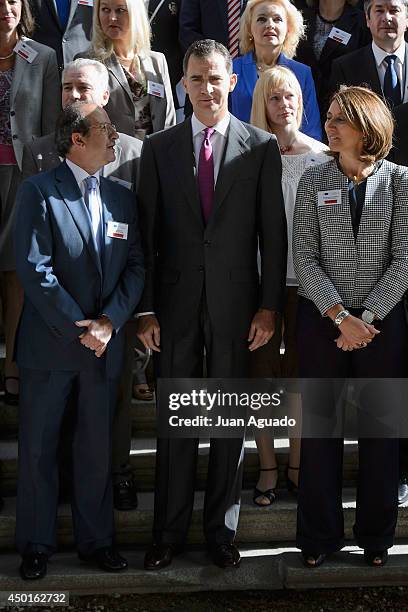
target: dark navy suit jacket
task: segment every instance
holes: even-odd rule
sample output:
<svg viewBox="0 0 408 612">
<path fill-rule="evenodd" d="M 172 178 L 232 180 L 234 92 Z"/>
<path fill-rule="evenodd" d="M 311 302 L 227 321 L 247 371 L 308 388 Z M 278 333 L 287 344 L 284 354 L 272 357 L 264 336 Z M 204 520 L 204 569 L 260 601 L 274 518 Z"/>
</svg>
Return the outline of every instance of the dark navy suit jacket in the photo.
<svg viewBox="0 0 408 612">
<path fill-rule="evenodd" d="M 23 182 L 17 195 L 16 242 L 16 268 L 25 293 L 24 305 L 17 336 L 16 355 L 19 365 L 26 368 L 52 370 L 76 370 L 106 367 L 109 376 L 115 378 L 120 372 L 124 338 L 122 328 L 133 312 L 141 296 L 144 282 L 143 258 L 138 230 L 135 195 L 125 188 L 102 177 L 100 183 L 105 239 L 103 258 L 98 256 L 89 216 L 77 182 L 68 166 L 64 162 L 56 168 L 32 177 Z M 104 357 L 97 359 L 93 352 L 81 345 L 78 339 L 81 329 L 74 324 L 76 320 L 94 318 L 103 313 L 113 322 L 114 333 Z M 128 224 L 127 240 L 108 237 L 106 230 L 108 221 L 116 221 Z"/>
</svg>

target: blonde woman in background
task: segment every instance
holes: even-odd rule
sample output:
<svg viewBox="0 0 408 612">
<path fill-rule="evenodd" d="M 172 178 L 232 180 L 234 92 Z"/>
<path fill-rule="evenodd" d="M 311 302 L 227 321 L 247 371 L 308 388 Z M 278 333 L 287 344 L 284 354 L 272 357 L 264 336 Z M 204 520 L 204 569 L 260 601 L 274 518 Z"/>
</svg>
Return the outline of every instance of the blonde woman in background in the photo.
<svg viewBox="0 0 408 612">
<path fill-rule="evenodd" d="M 297 359 L 295 343 L 295 328 L 297 304 L 297 283 L 293 267 L 293 257 L 291 248 L 294 207 L 298 182 L 306 168 L 330 160 L 324 152 L 328 149 L 324 144 L 300 132 L 303 107 L 302 92 L 296 76 L 288 69 L 282 66 L 277 66 L 264 72 L 260 77 L 254 90 L 251 118 L 251 124 L 276 135 L 282 157 L 282 185 L 288 228 L 288 247 L 286 303 L 282 318 L 277 323 L 274 337 L 269 343 L 252 354 L 252 376 L 291 378 L 297 376 Z M 273 441 L 270 435 L 264 434 L 256 437 L 260 464 L 260 476 L 254 492 L 253 500 L 256 505 L 265 506 L 272 504 L 276 496 L 275 489 L 278 476 L 278 469 Z M 297 492 L 299 466 L 300 442 L 299 438 L 291 438 L 287 474 L 287 486 L 290 491 Z M 289 396 L 291 409 L 299 419 L 300 413 L 298 396 L 292 392 Z M 285 347 L 284 356 L 280 354 L 282 339 Z"/>
<path fill-rule="evenodd" d="M 109 71 L 110 98 L 106 110 L 111 120 L 120 132 L 143 139 L 146 134 L 150 134 L 175 125 L 176 119 L 168 68 L 165 57 L 162 53 L 151 51 L 150 46 L 151 32 L 144 1 L 140 0 L 95 0 L 94 5 L 92 45 L 90 49 L 80 56 L 91 57 L 104 63 Z"/>
</svg>

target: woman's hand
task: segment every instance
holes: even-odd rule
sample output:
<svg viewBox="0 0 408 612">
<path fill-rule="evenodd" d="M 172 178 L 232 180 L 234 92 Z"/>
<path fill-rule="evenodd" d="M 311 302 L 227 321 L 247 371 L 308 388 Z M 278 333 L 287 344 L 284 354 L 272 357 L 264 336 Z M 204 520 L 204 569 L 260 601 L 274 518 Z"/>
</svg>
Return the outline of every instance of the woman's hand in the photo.
<svg viewBox="0 0 408 612">
<path fill-rule="evenodd" d="M 357 317 L 350 315 L 345 318 L 339 326 L 340 334 L 339 338 L 336 339 L 337 346 L 343 350 L 352 350 L 360 348 L 363 348 L 369 344 L 380 331 L 376 329 L 373 325 L 366 323 Z"/>
</svg>

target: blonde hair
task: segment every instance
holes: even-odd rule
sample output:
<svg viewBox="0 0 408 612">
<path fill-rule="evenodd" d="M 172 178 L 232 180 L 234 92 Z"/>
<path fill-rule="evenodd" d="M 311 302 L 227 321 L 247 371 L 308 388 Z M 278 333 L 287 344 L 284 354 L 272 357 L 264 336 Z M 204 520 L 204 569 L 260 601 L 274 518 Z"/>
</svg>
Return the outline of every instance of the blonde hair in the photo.
<svg viewBox="0 0 408 612">
<path fill-rule="evenodd" d="M 286 14 L 287 24 L 287 32 L 285 40 L 282 46 L 281 50 L 288 58 L 292 58 L 295 54 L 299 41 L 305 36 L 305 27 L 302 14 L 289 0 L 269 0 L 270 4 L 274 4 L 279 5 L 284 8 Z M 257 5 L 268 1 L 268 0 L 248 0 L 246 7 L 240 21 L 240 29 L 239 36 L 241 53 L 244 54 L 255 50 L 253 37 L 251 33 L 251 25 L 253 10 Z"/>
<path fill-rule="evenodd" d="M 362 153 L 360 157 L 361 161 L 376 161 L 385 158 L 391 149 L 394 126 L 393 118 L 390 110 L 379 96 L 371 90 L 365 87 L 353 86 L 348 87 L 343 85 L 339 89 L 331 98 L 331 103 L 336 101 L 347 122 L 354 128 L 362 133 L 363 142 Z"/>
<path fill-rule="evenodd" d="M 298 107 L 296 119 L 298 129 L 302 123 L 303 104 L 302 91 L 299 83 L 293 72 L 287 68 L 282 66 L 276 66 L 262 73 L 256 84 L 253 94 L 252 107 L 250 121 L 251 124 L 268 132 L 273 133 L 273 128 L 268 117 L 267 110 L 267 104 L 272 92 L 278 89 L 288 89 L 293 91 L 298 99 Z"/>
<path fill-rule="evenodd" d="M 129 23 L 131 35 L 130 40 L 130 47 L 136 55 L 144 54 L 149 52 L 151 47 L 150 44 L 151 30 L 144 2 L 143 0 L 123 0 L 127 7 L 129 18 Z M 95 58 L 102 61 L 111 56 L 114 52 L 113 42 L 105 35 L 101 27 L 99 15 L 101 0 L 94 0 L 93 21 L 92 47 Z"/>
</svg>

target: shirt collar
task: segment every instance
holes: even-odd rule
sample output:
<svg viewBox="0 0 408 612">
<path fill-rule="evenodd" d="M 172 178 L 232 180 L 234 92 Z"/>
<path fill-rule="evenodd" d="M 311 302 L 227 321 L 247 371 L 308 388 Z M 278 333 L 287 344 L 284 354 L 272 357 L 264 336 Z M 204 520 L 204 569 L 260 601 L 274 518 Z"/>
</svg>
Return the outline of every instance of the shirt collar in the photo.
<svg viewBox="0 0 408 612">
<path fill-rule="evenodd" d="M 372 42 L 372 49 L 376 63 L 377 67 L 381 65 L 384 60 L 384 58 L 390 55 L 396 55 L 402 65 L 404 65 L 405 57 L 405 42 L 404 40 L 395 52 L 391 54 L 385 51 L 378 46 L 376 44 L 373 40 Z"/>
<path fill-rule="evenodd" d="M 213 126 L 214 130 L 226 138 L 226 133 L 228 129 L 230 121 L 230 115 L 228 112 L 226 115 L 220 122 Z M 202 123 L 197 119 L 197 118 L 193 112 L 191 120 L 193 138 L 203 131 L 209 127 Z"/>
<path fill-rule="evenodd" d="M 66 158 L 65 162 L 72 172 L 80 188 L 85 179 L 89 176 L 96 176 L 99 186 L 100 178 L 100 170 L 96 171 L 95 173 L 91 175 L 82 168 L 70 160 Z"/>
</svg>

